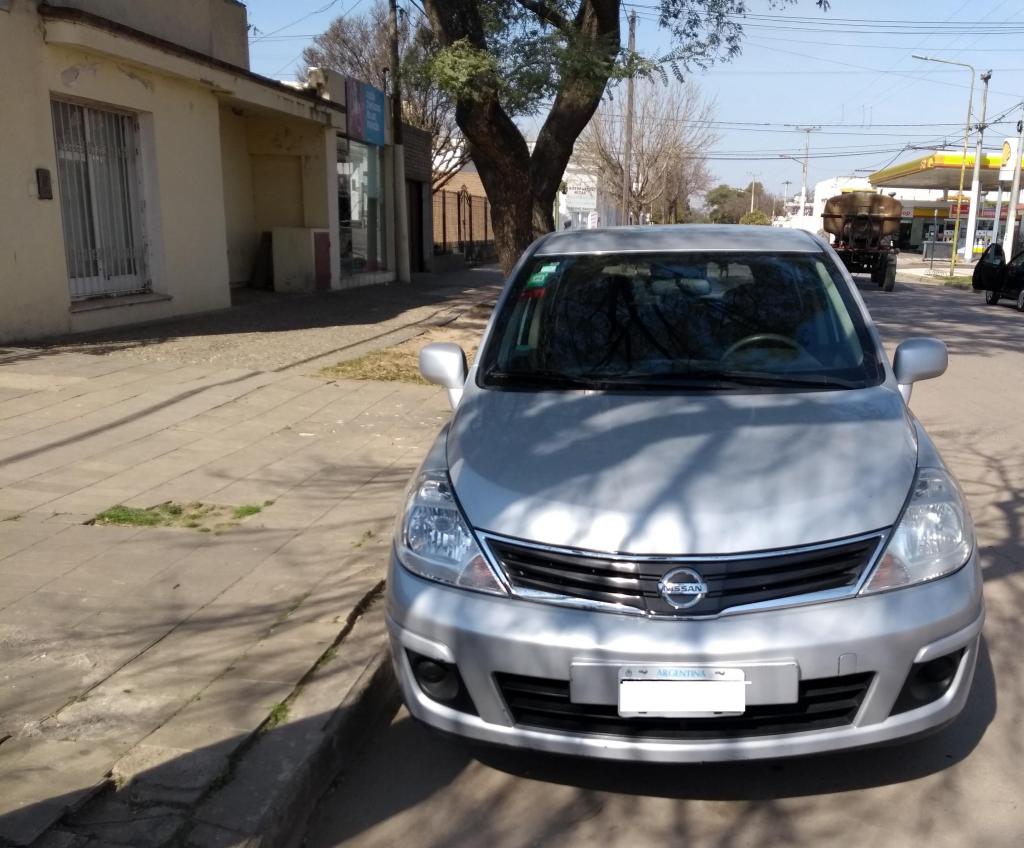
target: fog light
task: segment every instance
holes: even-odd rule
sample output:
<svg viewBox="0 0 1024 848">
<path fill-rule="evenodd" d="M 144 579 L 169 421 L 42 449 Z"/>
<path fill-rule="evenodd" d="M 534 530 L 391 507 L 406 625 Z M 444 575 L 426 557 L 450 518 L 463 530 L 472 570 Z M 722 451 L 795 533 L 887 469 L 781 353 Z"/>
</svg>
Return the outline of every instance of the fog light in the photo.
<svg viewBox="0 0 1024 848">
<path fill-rule="evenodd" d="M 453 709 L 476 715 L 475 707 L 455 665 L 427 657 L 408 650 L 407 654 L 416 681 L 420 688 L 428 697 Z"/>
<path fill-rule="evenodd" d="M 950 687 L 955 677 L 964 653 L 964 648 L 954 652 L 923 663 L 914 664 L 895 704 L 892 714 L 902 713 L 931 703 L 942 697 Z"/>
</svg>

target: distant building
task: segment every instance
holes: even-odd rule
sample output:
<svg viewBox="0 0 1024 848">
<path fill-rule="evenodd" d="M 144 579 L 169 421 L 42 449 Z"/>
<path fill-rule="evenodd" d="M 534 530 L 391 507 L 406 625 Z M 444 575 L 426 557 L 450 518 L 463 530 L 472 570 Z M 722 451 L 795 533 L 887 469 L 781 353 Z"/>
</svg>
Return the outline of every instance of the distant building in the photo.
<svg viewBox="0 0 1024 848">
<path fill-rule="evenodd" d="M 563 178 L 563 189 L 556 198 L 556 227 L 560 229 L 567 228 L 593 228 L 620 225 L 621 189 L 607 186 L 598 169 L 574 155 L 568 163 Z"/>
</svg>

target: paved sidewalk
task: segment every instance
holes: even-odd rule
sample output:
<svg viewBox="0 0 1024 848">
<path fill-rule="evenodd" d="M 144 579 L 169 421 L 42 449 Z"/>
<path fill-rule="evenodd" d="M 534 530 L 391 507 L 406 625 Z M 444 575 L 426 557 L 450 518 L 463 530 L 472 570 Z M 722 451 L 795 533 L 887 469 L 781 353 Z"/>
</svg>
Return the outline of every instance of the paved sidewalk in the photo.
<svg viewBox="0 0 1024 848">
<path fill-rule="evenodd" d="M 356 684 L 382 634 L 368 624 L 364 640 L 351 646 L 357 615 L 380 591 L 391 524 L 404 482 L 449 412 L 441 389 L 398 383 L 332 382 L 316 376 L 319 366 L 422 332 L 495 293 L 496 272 L 473 272 L 404 291 L 396 287 L 244 306 L 239 311 L 56 344 L 0 350 L 0 844 L 27 844 L 111 780 L 124 789 L 108 804 L 98 820 L 86 811 L 46 838 L 53 845 L 162 844 L 188 825 L 183 810 L 212 797 L 237 764 L 237 753 L 286 718 L 289 708 L 318 732 Z M 263 507 L 237 526 L 206 533 L 186 528 L 100 526 L 85 522 L 117 503 L 146 508 L 166 501 Z M 154 811 L 143 841 L 139 831 L 103 829 L 111 803 L 122 805 L 121 825 L 138 819 L 138 803 Z M 327 669 L 315 701 L 295 700 L 313 668 Z M 324 315 L 345 314 L 345 326 L 329 326 Z M 230 839 L 195 838 L 195 844 L 232 844 Z"/>
<path fill-rule="evenodd" d="M 949 269 L 949 259 L 936 259 L 934 263 L 922 259 L 920 255 L 911 253 L 901 253 L 898 258 L 897 274 L 899 279 L 909 282 L 923 283 L 942 286 L 946 284 L 944 277 L 948 277 Z M 956 266 L 956 277 L 970 277 L 973 272 L 974 264 L 958 259 Z"/>
</svg>

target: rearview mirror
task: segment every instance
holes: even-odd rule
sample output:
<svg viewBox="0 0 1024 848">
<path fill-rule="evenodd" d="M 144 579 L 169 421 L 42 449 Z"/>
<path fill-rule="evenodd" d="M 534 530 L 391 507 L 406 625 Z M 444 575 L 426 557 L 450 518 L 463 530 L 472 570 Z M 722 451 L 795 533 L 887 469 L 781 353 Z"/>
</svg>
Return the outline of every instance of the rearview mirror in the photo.
<svg viewBox="0 0 1024 848">
<path fill-rule="evenodd" d="M 419 368 L 423 377 L 430 382 L 445 387 L 451 407 L 455 409 L 461 399 L 468 369 L 465 353 L 456 343 L 441 342 L 427 345 L 419 353 Z"/>
<path fill-rule="evenodd" d="M 948 353 L 944 343 L 934 338 L 912 338 L 904 341 L 896 349 L 893 361 L 893 368 L 900 392 L 906 402 L 910 400 L 912 385 L 916 382 L 941 376 L 946 370 L 948 365 Z"/>
</svg>

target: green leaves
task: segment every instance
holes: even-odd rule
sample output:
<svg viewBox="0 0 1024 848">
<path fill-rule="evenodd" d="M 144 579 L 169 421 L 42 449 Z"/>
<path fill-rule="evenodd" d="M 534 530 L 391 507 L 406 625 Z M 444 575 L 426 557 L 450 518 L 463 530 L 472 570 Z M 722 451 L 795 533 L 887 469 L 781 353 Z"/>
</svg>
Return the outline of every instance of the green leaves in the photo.
<svg viewBox="0 0 1024 848">
<path fill-rule="evenodd" d="M 767 226 L 771 224 L 771 219 L 766 213 L 759 209 L 755 209 L 754 211 L 745 213 L 740 219 L 738 223 L 745 225 L 763 225 Z"/>
<path fill-rule="evenodd" d="M 463 38 L 444 48 L 437 51 L 430 61 L 429 66 L 431 76 L 437 84 L 454 98 L 476 100 L 486 93 L 493 92 L 498 85 L 498 63 L 496 57 L 484 50 L 474 48 L 467 39 Z"/>
</svg>

